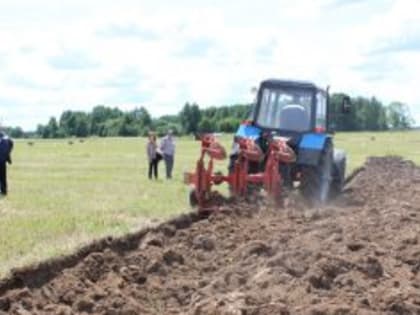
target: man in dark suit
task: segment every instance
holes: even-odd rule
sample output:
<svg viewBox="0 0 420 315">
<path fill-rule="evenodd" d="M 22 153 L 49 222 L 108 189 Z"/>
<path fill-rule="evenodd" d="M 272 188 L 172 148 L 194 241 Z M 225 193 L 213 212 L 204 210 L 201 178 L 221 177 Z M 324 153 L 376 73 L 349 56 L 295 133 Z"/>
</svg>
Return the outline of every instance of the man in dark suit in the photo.
<svg viewBox="0 0 420 315">
<path fill-rule="evenodd" d="M 13 147 L 13 142 L 7 135 L 0 131 L 0 193 L 3 195 L 7 195 L 7 163 L 12 164 L 11 155 L 11 154 Z"/>
</svg>

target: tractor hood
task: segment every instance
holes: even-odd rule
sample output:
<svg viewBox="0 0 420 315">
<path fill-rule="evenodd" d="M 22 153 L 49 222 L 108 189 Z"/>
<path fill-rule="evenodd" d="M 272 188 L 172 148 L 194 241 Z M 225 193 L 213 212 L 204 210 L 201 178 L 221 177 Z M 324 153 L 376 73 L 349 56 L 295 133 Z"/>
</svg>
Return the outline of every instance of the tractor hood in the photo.
<svg viewBox="0 0 420 315">
<path fill-rule="evenodd" d="M 250 124 L 241 124 L 238 129 L 235 135 L 237 137 L 247 138 L 251 139 L 256 140 L 261 137 L 261 129 L 257 127 Z"/>
</svg>

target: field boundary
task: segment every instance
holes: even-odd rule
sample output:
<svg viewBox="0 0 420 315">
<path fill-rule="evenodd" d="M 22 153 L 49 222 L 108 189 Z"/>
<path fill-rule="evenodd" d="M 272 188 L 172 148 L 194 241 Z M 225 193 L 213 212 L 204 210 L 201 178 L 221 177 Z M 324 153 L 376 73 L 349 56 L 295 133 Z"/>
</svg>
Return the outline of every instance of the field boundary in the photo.
<svg viewBox="0 0 420 315">
<path fill-rule="evenodd" d="M 71 254 L 60 256 L 19 268 L 11 269 L 10 275 L 0 280 L 0 297 L 4 295 L 7 291 L 24 288 L 24 287 L 33 288 L 37 288 L 52 280 L 64 270 L 76 266 L 82 260 L 89 255 L 96 252 L 102 252 L 107 249 L 117 252 L 123 253 L 137 249 L 140 243 L 149 232 L 158 232 L 163 230 L 165 226 L 172 225 L 178 230 L 188 228 L 194 223 L 205 218 L 194 212 L 182 214 L 154 226 L 144 228 L 138 231 L 129 233 L 119 237 L 114 237 L 110 236 L 101 238 L 93 241 L 81 247 Z"/>
</svg>

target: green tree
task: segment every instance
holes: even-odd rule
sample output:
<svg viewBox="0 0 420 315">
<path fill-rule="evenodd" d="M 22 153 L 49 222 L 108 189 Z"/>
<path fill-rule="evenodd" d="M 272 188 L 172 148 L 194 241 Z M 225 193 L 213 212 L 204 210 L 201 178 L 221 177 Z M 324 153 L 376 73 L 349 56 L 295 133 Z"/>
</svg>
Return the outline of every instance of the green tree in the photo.
<svg viewBox="0 0 420 315">
<path fill-rule="evenodd" d="M 107 133 L 105 123 L 109 120 L 117 119 L 123 116 L 125 114 L 117 108 L 112 108 L 106 107 L 102 105 L 97 105 L 92 111 L 90 115 L 90 134 L 100 136 L 105 136 Z"/>
<path fill-rule="evenodd" d="M 73 135 L 79 137 L 87 137 L 89 134 L 89 119 L 87 114 L 83 112 L 77 112 L 75 115 L 75 124 L 74 129 L 71 135 Z"/>
<path fill-rule="evenodd" d="M 62 128 L 66 136 L 72 136 L 75 128 L 76 120 L 75 116 L 73 112 L 69 110 L 70 111 L 64 111 L 61 116 L 59 122 L 60 128 Z"/>
<path fill-rule="evenodd" d="M 26 133 L 24 131 L 21 127 L 6 127 L 5 130 L 8 135 L 13 138 L 22 138 L 26 137 Z"/>
<path fill-rule="evenodd" d="M 135 109 L 133 112 L 133 114 L 135 118 L 138 122 L 141 127 L 142 128 L 146 128 L 151 126 L 152 124 L 152 119 L 150 114 L 145 107 L 140 107 L 139 109 Z"/>
<path fill-rule="evenodd" d="M 409 108 L 406 104 L 399 102 L 393 102 L 387 106 L 387 113 L 388 121 L 390 128 L 395 129 L 408 129 L 412 127 L 413 121 Z"/>
<path fill-rule="evenodd" d="M 64 132 L 65 135 L 68 136 L 87 137 L 90 133 L 90 118 L 87 113 L 79 111 L 65 111 L 60 118 L 60 127 Z"/>
<path fill-rule="evenodd" d="M 240 124 L 240 120 L 239 119 L 230 117 L 231 118 L 228 118 L 222 119 L 218 125 L 218 131 L 224 132 L 228 133 L 235 132 Z"/>
<path fill-rule="evenodd" d="M 184 106 L 179 115 L 182 127 L 185 133 L 189 133 L 191 129 L 190 124 L 191 116 L 190 112 L 191 114 L 190 104 L 187 102 Z"/>
<path fill-rule="evenodd" d="M 190 127 L 190 133 L 194 133 L 194 132 L 198 131 L 198 127 L 200 123 L 201 119 L 201 112 L 197 104 L 193 104 L 191 107 L 190 112 L 190 120 L 191 118 Z"/>
<path fill-rule="evenodd" d="M 51 117 L 46 127 L 48 130 L 48 138 L 57 138 L 59 133 L 59 127 L 57 121 L 55 117 Z"/>
<path fill-rule="evenodd" d="M 211 120 L 207 118 L 205 118 L 201 120 L 198 127 L 196 131 L 203 132 L 213 132 L 215 131 L 214 124 L 212 124 Z"/>
</svg>

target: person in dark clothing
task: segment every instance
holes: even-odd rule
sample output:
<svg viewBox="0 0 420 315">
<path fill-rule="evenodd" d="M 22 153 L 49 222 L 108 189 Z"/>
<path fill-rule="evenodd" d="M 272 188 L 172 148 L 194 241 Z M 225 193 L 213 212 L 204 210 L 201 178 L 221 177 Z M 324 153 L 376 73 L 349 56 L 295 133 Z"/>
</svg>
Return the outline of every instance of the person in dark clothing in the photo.
<svg viewBox="0 0 420 315">
<path fill-rule="evenodd" d="M 157 147 L 157 142 L 156 135 L 152 134 L 149 135 L 149 140 L 147 144 L 147 153 L 149 165 L 149 170 L 148 175 L 149 179 L 152 179 L 152 175 L 154 175 L 155 179 L 158 179 L 158 164 L 162 157 Z"/>
<path fill-rule="evenodd" d="M 2 132 L 0 132 L 0 193 L 3 195 L 7 195 L 8 190 L 7 181 L 7 163 L 12 164 L 11 155 L 11 154 L 13 147 L 13 141 L 6 135 Z"/>
</svg>

